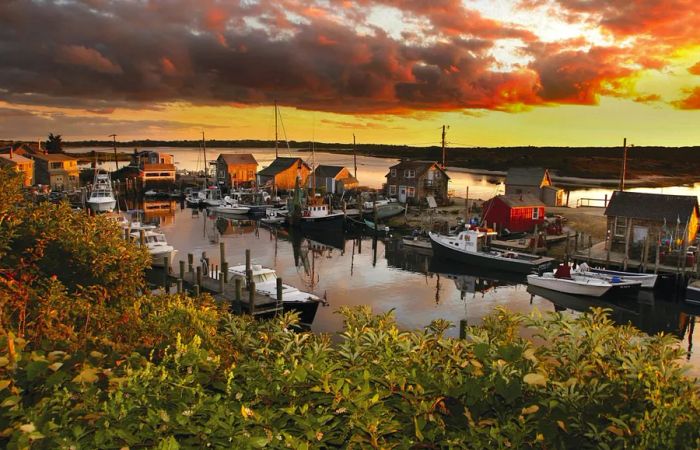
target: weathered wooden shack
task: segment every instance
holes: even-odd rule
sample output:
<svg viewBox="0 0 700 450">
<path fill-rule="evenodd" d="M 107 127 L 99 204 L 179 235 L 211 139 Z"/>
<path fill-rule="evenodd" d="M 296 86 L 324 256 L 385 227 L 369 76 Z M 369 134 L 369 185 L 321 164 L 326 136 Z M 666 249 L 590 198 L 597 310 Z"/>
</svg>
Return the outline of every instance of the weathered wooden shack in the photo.
<svg viewBox="0 0 700 450">
<path fill-rule="evenodd" d="M 445 205 L 449 203 L 448 192 L 448 185 L 449 177 L 437 162 L 431 161 L 405 160 L 389 168 L 389 172 L 386 176 L 387 180 L 385 194 L 389 197 L 393 197 L 404 203 L 416 204 L 427 200 L 429 196 L 433 197 L 438 205 Z"/>
<path fill-rule="evenodd" d="M 496 225 L 496 230 L 500 232 L 504 231 L 515 232 L 532 232 L 538 225 L 541 229 L 545 219 L 545 204 L 533 195 L 527 194 L 517 195 L 500 195 L 492 198 L 484 203 L 483 208 L 482 221 L 489 226 Z"/>
<path fill-rule="evenodd" d="M 553 186 L 551 178 L 547 169 L 536 167 L 516 167 L 508 170 L 505 182 L 505 195 L 518 195 L 523 194 L 531 195 L 539 199 L 547 206 L 562 206 L 564 190 Z"/>
<path fill-rule="evenodd" d="M 342 193 L 347 190 L 357 188 L 358 184 L 358 180 L 350 174 L 349 170 L 342 166 L 320 165 L 316 167 L 313 173 L 309 178 L 308 183 L 309 187 L 315 187 L 318 189 L 323 189 L 329 193 Z M 315 186 L 313 185 L 315 177 Z"/>
<path fill-rule="evenodd" d="M 216 172 L 217 182 L 219 186 L 229 189 L 236 187 L 249 187 L 255 182 L 258 163 L 252 154 L 248 153 L 230 153 L 228 154 L 220 154 L 216 161 Z"/>
<path fill-rule="evenodd" d="M 289 157 L 278 157 L 268 166 L 257 173 L 259 186 L 266 186 L 277 189 L 294 189 L 297 177 L 300 176 L 300 186 L 303 187 L 306 183 L 311 170 L 309 165 L 304 162 L 301 158 Z"/>
<path fill-rule="evenodd" d="M 648 260 L 658 244 L 663 248 L 662 252 L 674 252 L 678 254 L 695 241 L 698 229 L 698 201 L 696 196 L 688 196 L 622 191 L 615 191 L 612 196 L 605 211 L 607 222 L 608 238 L 606 242 L 606 250 L 625 253 L 630 257 L 640 259 L 646 247 Z M 661 254 L 662 264 L 665 255 Z"/>
</svg>

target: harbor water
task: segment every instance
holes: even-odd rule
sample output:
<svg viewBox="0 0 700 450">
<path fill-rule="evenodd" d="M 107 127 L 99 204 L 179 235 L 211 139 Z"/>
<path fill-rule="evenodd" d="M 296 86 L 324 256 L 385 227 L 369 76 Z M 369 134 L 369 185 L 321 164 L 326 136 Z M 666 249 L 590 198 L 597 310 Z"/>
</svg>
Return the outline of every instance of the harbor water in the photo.
<svg viewBox="0 0 700 450">
<path fill-rule="evenodd" d="M 283 229 L 267 228 L 250 218 L 224 218 L 183 207 L 176 201 L 162 201 L 157 209 L 148 204 L 143 204 L 147 221 L 160 223 L 169 243 L 178 250 L 173 266 L 177 267 L 177 260 L 187 260 L 187 253 L 193 253 L 196 264 L 204 251 L 210 259 L 210 266 L 219 265 L 219 243 L 224 241 L 227 262 L 232 265 L 245 263 L 245 249 L 250 249 L 253 263 L 274 268 L 285 283 L 325 298 L 329 304 L 319 308 L 312 326 L 313 332 L 336 333 L 342 329 L 342 317 L 338 312 L 342 306 L 369 305 L 376 314 L 392 310 L 400 327 L 404 329 L 415 329 L 427 326 L 434 319 L 445 319 L 455 324 L 447 335 L 458 336 L 460 320 L 470 325 L 477 325 L 498 306 L 526 314 L 536 309 L 541 312 L 561 311 L 565 314 L 577 314 L 592 305 L 609 308 L 613 319 L 620 324 L 629 323 L 650 334 L 661 332 L 674 335 L 680 339 L 680 345 L 687 353 L 692 375 L 700 375 L 700 356 L 693 350 L 695 314 L 700 312 L 659 293 L 641 292 L 638 298 L 597 301 L 529 289 L 523 279 L 511 274 L 483 271 L 447 261 L 435 261 L 427 250 L 405 247 L 399 239 L 376 240 L 368 236 L 352 236 L 341 234 L 300 235 Z"/>
</svg>

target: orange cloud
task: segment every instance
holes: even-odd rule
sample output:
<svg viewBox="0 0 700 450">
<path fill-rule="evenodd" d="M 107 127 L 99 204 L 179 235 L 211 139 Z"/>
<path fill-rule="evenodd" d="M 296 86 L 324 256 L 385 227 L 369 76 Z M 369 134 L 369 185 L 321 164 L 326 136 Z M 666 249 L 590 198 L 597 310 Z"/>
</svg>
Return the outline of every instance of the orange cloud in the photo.
<svg viewBox="0 0 700 450">
<path fill-rule="evenodd" d="M 680 109 L 689 110 L 696 110 L 700 109 L 700 86 L 688 91 L 689 95 L 683 99 L 678 101 L 673 102 L 674 106 Z"/>
<path fill-rule="evenodd" d="M 688 72 L 694 75 L 700 75 L 700 62 L 699 62 L 688 68 Z"/>
<path fill-rule="evenodd" d="M 118 74 L 122 73 L 122 68 L 107 58 L 98 51 L 94 49 L 76 45 L 69 45 L 67 46 L 62 46 L 59 50 L 56 57 L 57 62 L 66 64 L 70 64 L 85 67 L 100 73 L 109 74 Z"/>
</svg>

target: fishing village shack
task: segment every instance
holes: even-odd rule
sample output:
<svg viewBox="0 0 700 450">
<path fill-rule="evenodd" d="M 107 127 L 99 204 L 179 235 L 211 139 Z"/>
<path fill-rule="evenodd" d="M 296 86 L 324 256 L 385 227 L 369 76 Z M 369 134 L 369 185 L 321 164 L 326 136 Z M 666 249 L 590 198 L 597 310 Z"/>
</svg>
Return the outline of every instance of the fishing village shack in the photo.
<svg viewBox="0 0 700 450">
<path fill-rule="evenodd" d="M 0 166 L 10 167 L 23 175 L 23 185 L 26 187 L 34 185 L 34 161 L 24 156 L 15 153 L 13 148 L 10 146 L 9 153 L 0 153 Z"/>
<path fill-rule="evenodd" d="M 153 151 L 133 151 L 129 168 L 129 176 L 136 179 L 141 189 L 152 188 L 170 189 L 174 185 L 176 177 L 176 170 L 173 155 L 165 153 Z"/>
<path fill-rule="evenodd" d="M 290 190 L 295 188 L 297 175 L 301 176 L 300 186 L 304 186 L 307 182 L 311 170 L 309 165 L 304 162 L 301 158 L 289 157 L 278 157 L 268 166 L 258 172 L 258 185 L 262 187 L 267 186 L 282 190 Z"/>
<path fill-rule="evenodd" d="M 605 249 L 614 252 L 626 253 L 630 258 L 641 259 L 646 245 L 646 260 L 653 260 L 654 245 L 658 242 L 662 248 L 661 263 L 673 264 L 672 258 L 677 260 L 681 250 L 696 241 L 698 226 L 698 199 L 694 196 L 687 196 L 621 191 L 615 191 L 612 196 L 605 211 L 607 222 L 608 237 Z"/>
<path fill-rule="evenodd" d="M 552 185 L 551 178 L 547 169 L 536 167 L 517 167 L 508 170 L 505 182 L 505 194 L 510 195 L 529 194 L 539 199 L 547 206 L 563 206 L 563 190 Z"/>
<path fill-rule="evenodd" d="M 34 182 L 37 184 L 48 185 L 53 190 L 72 190 L 79 187 L 79 172 L 77 159 L 66 154 L 58 153 L 26 153 L 25 156 L 34 160 Z"/>
<path fill-rule="evenodd" d="M 313 188 L 314 178 L 316 189 L 325 189 L 326 193 L 341 194 L 346 191 L 357 188 L 359 183 L 357 179 L 351 175 L 348 169 L 341 166 L 319 165 L 314 171 L 314 176 L 309 178 L 308 186 Z"/>
<path fill-rule="evenodd" d="M 396 198 L 402 203 L 419 204 L 427 201 L 427 197 L 432 196 L 439 206 L 449 204 L 448 191 L 449 177 L 436 161 L 422 161 L 404 160 L 389 168 L 389 172 L 386 176 L 387 180 L 385 190 L 385 196 Z"/>
<path fill-rule="evenodd" d="M 253 155 L 249 153 L 231 153 L 229 154 L 220 154 L 216 161 L 216 172 L 217 184 L 221 187 L 228 189 L 239 187 L 250 187 L 255 183 L 258 164 Z"/>
<path fill-rule="evenodd" d="M 483 208 L 482 222 L 486 223 L 489 226 L 495 225 L 496 230 L 500 232 L 506 231 L 511 233 L 524 232 L 531 232 L 537 227 L 542 230 L 545 219 L 545 204 L 534 195 L 526 194 L 519 194 L 517 195 L 499 195 L 491 199 L 484 203 Z"/>
</svg>

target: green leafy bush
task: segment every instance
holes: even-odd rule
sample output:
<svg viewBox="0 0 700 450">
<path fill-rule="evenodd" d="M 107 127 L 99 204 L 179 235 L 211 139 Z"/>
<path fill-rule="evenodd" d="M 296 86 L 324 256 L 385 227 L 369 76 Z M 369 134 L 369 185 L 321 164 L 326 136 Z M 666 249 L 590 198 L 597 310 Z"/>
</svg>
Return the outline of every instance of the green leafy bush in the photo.
<svg viewBox="0 0 700 450">
<path fill-rule="evenodd" d="M 148 256 L 136 246 L 121 240 L 118 229 L 106 220 L 70 211 L 66 206 L 33 205 L 12 189 L 13 177 L 0 170 L 0 199 L 16 197 L 14 203 L 0 203 L 0 447 L 12 449 L 97 448 L 415 448 L 700 448 L 700 407 L 696 382 L 685 377 L 676 340 L 668 336 L 647 336 L 631 327 L 616 327 L 601 309 L 573 317 L 557 314 L 523 316 L 498 309 L 479 327 L 469 328 L 467 341 L 444 337 L 450 323 L 438 320 L 423 330 L 399 330 L 391 313 L 374 316 L 369 308 L 342 309 L 345 327 L 335 343 L 330 336 L 295 331 L 297 318 L 291 314 L 263 322 L 231 315 L 209 296 L 153 295 L 144 290 L 143 272 Z M 521 335 L 533 335 L 538 346 Z M 76 265 L 63 268 L 61 261 Z"/>
</svg>

